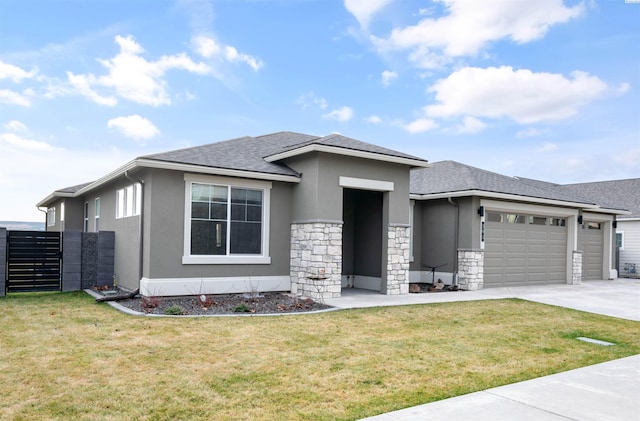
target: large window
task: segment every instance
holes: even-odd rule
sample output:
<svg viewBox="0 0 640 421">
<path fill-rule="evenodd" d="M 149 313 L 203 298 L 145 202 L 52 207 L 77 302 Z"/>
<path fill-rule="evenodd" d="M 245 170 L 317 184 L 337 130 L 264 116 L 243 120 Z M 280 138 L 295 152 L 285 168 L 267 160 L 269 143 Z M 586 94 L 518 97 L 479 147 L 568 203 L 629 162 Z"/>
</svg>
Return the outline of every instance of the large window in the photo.
<svg viewBox="0 0 640 421">
<path fill-rule="evenodd" d="M 116 191 L 116 202 L 117 206 L 116 211 L 116 218 L 121 218 L 140 215 L 141 206 L 141 185 L 137 183 Z"/>
<path fill-rule="evenodd" d="M 259 190 L 207 184 L 193 183 L 192 188 L 191 215 L 191 255 L 204 255 L 261 254 L 262 234 L 263 192 Z"/>
<path fill-rule="evenodd" d="M 222 184 L 227 180 L 213 177 L 211 182 L 197 181 L 186 182 L 188 192 L 186 212 L 185 241 L 185 263 L 268 263 L 267 234 L 268 202 L 270 183 L 250 182 L 237 182 Z"/>
</svg>

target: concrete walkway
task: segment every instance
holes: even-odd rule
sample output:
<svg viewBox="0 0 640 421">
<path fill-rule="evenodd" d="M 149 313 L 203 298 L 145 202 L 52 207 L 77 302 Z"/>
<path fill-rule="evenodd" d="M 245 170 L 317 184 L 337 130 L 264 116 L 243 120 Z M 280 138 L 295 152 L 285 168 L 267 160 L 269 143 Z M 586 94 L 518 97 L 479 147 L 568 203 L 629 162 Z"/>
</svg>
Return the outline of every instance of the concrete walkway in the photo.
<svg viewBox="0 0 640 421">
<path fill-rule="evenodd" d="M 640 421 L 640 355 L 630 357 L 487 390 L 376 416 L 366 419 L 378 421 L 455 420 L 493 421 L 528 420 L 629 420 Z M 342 308 L 352 308 L 508 298 L 518 298 L 631 320 L 640 321 L 640 279 L 618 279 L 610 281 L 587 281 L 580 285 L 553 285 L 541 287 L 492 288 L 480 291 L 448 292 L 386 296 L 371 291 L 353 290 L 343 290 L 342 298 L 326 300 L 327 304 Z"/>
</svg>

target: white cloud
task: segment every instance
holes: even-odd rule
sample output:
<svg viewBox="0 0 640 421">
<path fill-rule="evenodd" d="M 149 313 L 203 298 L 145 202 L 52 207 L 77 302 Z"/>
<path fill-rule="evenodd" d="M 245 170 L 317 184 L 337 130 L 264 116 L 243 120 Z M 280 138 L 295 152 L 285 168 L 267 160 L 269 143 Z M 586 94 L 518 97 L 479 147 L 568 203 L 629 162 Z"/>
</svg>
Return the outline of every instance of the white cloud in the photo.
<svg viewBox="0 0 640 421">
<path fill-rule="evenodd" d="M 21 137 L 13 133 L 0 133 L 0 143 L 20 150 L 31 151 L 40 151 L 38 152 L 50 151 L 54 149 L 52 146 L 44 142 L 37 141 Z"/>
<path fill-rule="evenodd" d="M 11 79 L 13 82 L 18 83 L 22 81 L 22 79 L 26 79 L 35 77 L 38 72 L 35 68 L 28 72 L 24 70 L 17 66 L 0 61 L 0 80 L 5 79 Z"/>
<path fill-rule="evenodd" d="M 119 117 L 109 120 L 107 124 L 107 128 L 114 128 L 121 132 L 124 136 L 132 138 L 136 140 L 144 140 L 152 138 L 160 134 L 160 132 L 151 121 L 138 115 L 132 115 L 124 117 Z"/>
<path fill-rule="evenodd" d="M 402 125 L 402 128 L 406 131 L 412 134 L 421 133 L 429 131 L 439 127 L 438 123 L 431 119 L 421 117 L 417 119 L 410 123 Z"/>
<path fill-rule="evenodd" d="M 472 117 L 466 116 L 463 120 L 463 124 L 456 126 L 456 132 L 461 134 L 472 133 L 476 133 L 480 132 L 485 129 L 487 125 L 479 119 Z"/>
<path fill-rule="evenodd" d="M 375 115 L 372 115 L 366 118 L 365 119 L 366 122 L 374 124 L 378 124 L 382 122 L 382 120 L 379 116 Z"/>
<path fill-rule="evenodd" d="M 615 154 L 612 158 L 615 162 L 623 166 L 628 167 L 635 167 L 640 171 L 640 148 L 631 148 L 633 149 L 628 149 Z"/>
<path fill-rule="evenodd" d="M 381 77 L 381 81 L 383 85 L 388 86 L 396 79 L 397 79 L 398 75 L 396 72 L 386 70 L 382 72 Z"/>
<path fill-rule="evenodd" d="M 27 90 L 23 94 L 7 89 L 0 89 L 0 103 L 2 103 L 14 105 L 18 105 L 26 107 L 31 107 L 31 100 L 27 95 L 33 91 Z"/>
<path fill-rule="evenodd" d="M 534 151 L 542 153 L 554 151 L 558 149 L 558 145 L 550 142 L 543 142 L 545 143 Z"/>
<path fill-rule="evenodd" d="M 478 117 L 497 118 L 507 117 L 519 123 L 531 123 L 547 120 L 558 120 L 570 117 L 577 113 L 578 108 L 596 99 L 608 90 L 608 86 L 598 78 L 583 72 L 574 71 L 569 79 L 560 74 L 542 73 L 534 73 L 526 69 L 514 70 L 509 66 L 484 68 L 467 67 L 453 73 L 429 88 L 429 92 L 435 92 L 435 104 L 424 107 L 425 115 L 431 118 L 465 115 Z"/>
<path fill-rule="evenodd" d="M 239 52 L 235 47 L 231 46 L 220 45 L 211 37 L 200 35 L 192 38 L 191 42 L 192 48 L 195 52 L 204 58 L 209 59 L 215 58 L 233 63 L 244 63 L 250 66 L 254 71 L 258 71 L 264 65 L 262 60 L 247 54 Z"/>
<path fill-rule="evenodd" d="M 102 105 L 114 105 L 118 102 L 115 97 L 98 93 L 96 89 L 103 89 L 113 90 L 118 96 L 140 104 L 155 106 L 166 105 L 171 103 L 168 91 L 168 84 L 164 77 L 169 70 L 177 69 L 200 74 L 207 74 L 211 70 L 209 66 L 201 62 L 197 63 L 192 60 L 184 53 L 173 55 L 165 55 L 156 61 L 147 61 L 142 55 L 144 49 L 130 36 L 124 37 L 117 35 L 114 40 L 120 46 L 120 51 L 114 58 L 97 61 L 109 71 L 107 75 L 97 77 L 92 74 L 84 75 L 78 75 L 68 72 L 69 83 L 75 88 L 77 92 Z"/>
<path fill-rule="evenodd" d="M 23 132 L 27 130 L 27 126 L 21 122 L 16 120 L 11 120 L 4 124 L 3 127 L 7 130 L 15 132 Z"/>
<path fill-rule="evenodd" d="M 311 91 L 301 95 L 295 102 L 298 106 L 299 104 L 303 110 L 312 106 L 316 106 L 323 110 L 324 110 L 328 107 L 328 103 L 325 98 L 317 96 L 313 91 Z"/>
<path fill-rule="evenodd" d="M 356 18 L 363 29 L 367 30 L 372 16 L 393 0 L 345 0 L 344 3 L 346 9 Z"/>
<path fill-rule="evenodd" d="M 353 117 L 354 113 L 353 109 L 347 106 L 340 107 L 342 108 L 335 109 L 328 113 L 323 115 L 323 118 L 332 119 L 342 122 L 347 122 Z"/>
<path fill-rule="evenodd" d="M 571 7 L 566 7 L 561 0 L 513 1 L 504 1 L 492 2 L 489 8 L 486 3 L 476 0 L 442 0 L 446 14 L 440 17 L 424 19 L 412 26 L 394 28 L 388 38 L 371 37 L 372 42 L 383 52 L 406 50 L 410 51 L 409 60 L 424 68 L 433 68 L 441 66 L 454 57 L 474 56 L 487 47 L 490 43 L 505 39 L 509 39 L 518 44 L 525 43 L 542 38 L 551 26 L 569 21 L 582 15 L 586 9 L 583 2 Z M 363 7 L 363 16 L 367 17 L 366 11 L 372 7 Z"/>
</svg>

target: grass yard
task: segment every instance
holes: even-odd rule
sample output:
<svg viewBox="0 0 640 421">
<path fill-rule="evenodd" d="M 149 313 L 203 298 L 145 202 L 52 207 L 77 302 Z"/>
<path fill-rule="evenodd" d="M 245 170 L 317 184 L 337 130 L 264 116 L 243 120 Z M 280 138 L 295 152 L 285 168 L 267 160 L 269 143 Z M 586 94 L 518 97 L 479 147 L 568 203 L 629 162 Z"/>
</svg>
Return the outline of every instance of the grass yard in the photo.
<svg viewBox="0 0 640 421">
<path fill-rule="evenodd" d="M 381 308 L 274 317 L 152 318 L 125 315 L 83 293 L 14 294 L 0 300 L 0 419 L 170 420 L 177 419 L 261 420 L 288 419 L 330 420 L 359 418 L 640 353 L 640 323 L 513 299 Z M 605 347 L 575 340 L 578 335 L 614 342 L 617 346 Z"/>
</svg>

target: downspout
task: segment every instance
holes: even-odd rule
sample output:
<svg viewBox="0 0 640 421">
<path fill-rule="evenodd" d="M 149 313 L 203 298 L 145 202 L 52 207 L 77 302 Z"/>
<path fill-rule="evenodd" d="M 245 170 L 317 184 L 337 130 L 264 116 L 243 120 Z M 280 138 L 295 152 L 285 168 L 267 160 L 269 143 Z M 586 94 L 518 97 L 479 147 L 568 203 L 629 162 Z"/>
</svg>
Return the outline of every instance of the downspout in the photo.
<svg viewBox="0 0 640 421">
<path fill-rule="evenodd" d="M 45 222 L 44 227 L 45 225 L 45 231 L 48 231 L 47 224 L 47 215 L 48 215 L 46 210 L 39 209 L 41 208 L 37 206 L 36 205 L 37 210 L 44 213 L 45 217 Z"/>
<path fill-rule="evenodd" d="M 142 279 L 143 275 L 143 263 L 144 241 L 144 190 L 144 181 L 140 179 L 134 179 L 128 174 L 128 170 L 124 171 L 124 176 L 129 180 L 135 183 L 139 183 L 141 187 L 141 191 L 140 198 L 141 202 L 140 204 L 141 208 L 140 212 L 139 231 L 139 283 Z"/>
<path fill-rule="evenodd" d="M 448 202 L 456 208 L 455 230 L 454 245 L 453 271 L 453 285 L 456 286 L 458 285 L 458 248 L 459 226 L 459 218 L 460 218 L 459 214 L 460 210 L 459 209 L 459 205 L 454 201 L 453 201 L 451 197 L 448 197 Z"/>
</svg>

